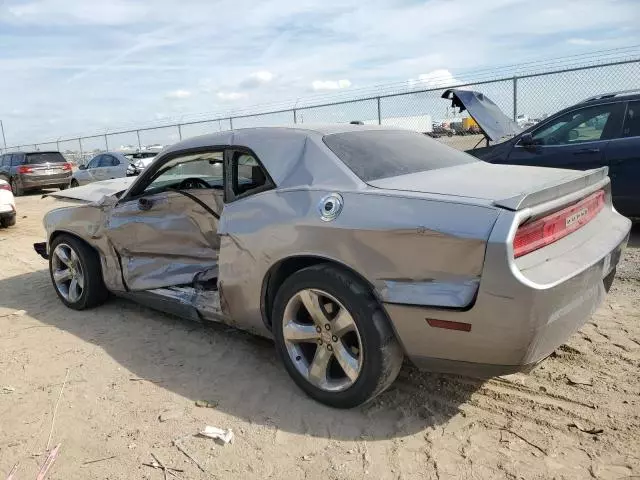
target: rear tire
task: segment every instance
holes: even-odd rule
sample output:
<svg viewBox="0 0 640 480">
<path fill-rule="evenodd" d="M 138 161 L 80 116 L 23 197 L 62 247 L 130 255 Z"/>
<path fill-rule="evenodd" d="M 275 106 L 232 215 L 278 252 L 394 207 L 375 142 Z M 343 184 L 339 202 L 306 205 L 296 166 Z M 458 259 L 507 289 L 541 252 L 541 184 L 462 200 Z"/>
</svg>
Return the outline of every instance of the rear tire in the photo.
<svg viewBox="0 0 640 480">
<path fill-rule="evenodd" d="M 77 310 L 82 310 L 101 305 L 107 300 L 109 293 L 103 281 L 101 266 L 98 253 L 81 240 L 70 235 L 62 234 L 55 238 L 50 247 L 49 266 L 50 274 L 54 288 L 59 298 L 67 307 Z"/>
<path fill-rule="evenodd" d="M 3 227 L 7 228 L 15 225 L 16 223 L 16 215 L 14 215 L 10 217 L 6 217 L 2 218 L 1 222 Z"/>
<path fill-rule="evenodd" d="M 19 185 L 15 177 L 11 179 L 10 183 L 12 190 L 13 195 L 16 197 L 22 196 L 24 193 L 23 187 Z"/>
<path fill-rule="evenodd" d="M 66 185 L 60 185 L 59 188 L 62 192 L 62 190 L 67 190 L 65 189 L 69 188 L 69 186 L 65 184 Z"/>
<path fill-rule="evenodd" d="M 395 337 L 387 317 L 368 287 L 355 276 L 343 270 L 327 264 L 321 264 L 298 271 L 289 277 L 282 285 L 275 298 L 272 318 L 275 343 L 287 371 L 294 381 L 307 395 L 320 402 L 335 408 L 352 408 L 370 401 L 391 385 L 399 373 L 403 359 L 403 352 Z M 311 300 L 316 311 L 315 318 L 306 307 L 309 298 L 319 300 Z M 339 324 L 344 324 L 344 318 L 349 318 L 349 330 L 339 328 Z M 326 365 L 320 369 L 319 363 Z"/>
<path fill-rule="evenodd" d="M 79 182 L 78 184 L 77 180 L 73 179 L 70 184 L 70 188 L 74 188 L 79 186 Z"/>
</svg>

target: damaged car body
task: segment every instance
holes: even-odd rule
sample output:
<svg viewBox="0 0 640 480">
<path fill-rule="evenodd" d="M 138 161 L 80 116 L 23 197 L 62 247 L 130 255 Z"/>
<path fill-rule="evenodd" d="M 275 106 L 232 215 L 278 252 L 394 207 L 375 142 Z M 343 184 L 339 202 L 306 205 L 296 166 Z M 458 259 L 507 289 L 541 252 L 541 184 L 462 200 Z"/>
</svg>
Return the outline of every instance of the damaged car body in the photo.
<svg viewBox="0 0 640 480">
<path fill-rule="evenodd" d="M 110 292 L 185 318 L 223 322 L 273 339 L 291 378 L 310 396 L 331 406 L 346 408 L 365 403 L 388 387 L 397 376 L 405 354 L 421 368 L 484 376 L 528 370 L 551 353 L 588 319 L 610 286 L 630 229 L 630 222 L 613 210 L 606 168 L 584 172 L 531 167 L 490 165 L 415 132 L 356 124 L 312 127 L 272 127 L 243 129 L 191 138 L 168 148 L 139 177 L 110 180 L 50 194 L 80 204 L 53 210 L 45 216 L 46 245 L 36 244 L 36 251 L 49 258 L 51 278 L 58 296 L 69 308 L 82 309 L 100 305 Z"/>
</svg>

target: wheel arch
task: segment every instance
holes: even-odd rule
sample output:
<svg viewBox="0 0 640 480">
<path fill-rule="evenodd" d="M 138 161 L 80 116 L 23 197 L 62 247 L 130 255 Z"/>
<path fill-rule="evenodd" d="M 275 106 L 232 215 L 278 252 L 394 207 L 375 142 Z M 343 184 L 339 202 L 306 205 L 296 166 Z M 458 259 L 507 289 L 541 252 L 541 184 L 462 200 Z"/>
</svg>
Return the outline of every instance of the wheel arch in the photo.
<svg viewBox="0 0 640 480">
<path fill-rule="evenodd" d="M 373 284 L 369 281 L 360 273 L 351 267 L 335 259 L 315 254 L 302 254 L 283 258 L 270 267 L 263 279 L 261 291 L 261 295 L 260 308 L 263 321 L 268 330 L 271 331 L 272 326 L 271 315 L 273 304 L 279 288 L 286 278 L 298 271 L 313 266 L 323 264 L 334 266 L 347 272 L 354 276 L 370 289 L 371 293 L 379 300 L 377 292 Z"/>
<path fill-rule="evenodd" d="M 102 256 L 97 248 L 79 235 L 71 231 L 59 229 L 52 232 L 49 237 L 48 242 L 48 246 L 50 247 L 54 240 L 58 237 L 62 235 L 68 235 L 81 242 L 90 248 L 98 257 L 101 269 L 102 269 Z"/>
</svg>

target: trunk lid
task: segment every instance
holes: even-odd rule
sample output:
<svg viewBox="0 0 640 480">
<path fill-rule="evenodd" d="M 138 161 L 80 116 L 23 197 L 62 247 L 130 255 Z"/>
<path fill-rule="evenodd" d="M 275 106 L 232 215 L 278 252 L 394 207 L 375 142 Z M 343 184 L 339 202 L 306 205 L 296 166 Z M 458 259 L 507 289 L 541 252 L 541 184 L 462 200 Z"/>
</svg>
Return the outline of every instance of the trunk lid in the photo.
<svg viewBox="0 0 640 480">
<path fill-rule="evenodd" d="M 497 165 L 479 161 L 473 163 L 371 181 L 367 183 L 375 188 L 480 199 L 509 210 L 519 210 L 536 205 L 565 196 L 601 182 L 606 183 L 608 169 L 604 167 L 599 169 L 583 171 L 512 165 Z"/>
<path fill-rule="evenodd" d="M 449 89 L 443 93 L 442 98 L 448 99 L 452 101 L 452 106 L 459 108 L 461 113 L 466 109 L 471 117 L 475 120 L 488 138 L 492 141 L 497 141 L 503 138 L 516 135 L 520 133 L 522 129 L 517 123 L 505 115 L 495 103 L 484 94 L 476 91 L 457 89 Z"/>
</svg>

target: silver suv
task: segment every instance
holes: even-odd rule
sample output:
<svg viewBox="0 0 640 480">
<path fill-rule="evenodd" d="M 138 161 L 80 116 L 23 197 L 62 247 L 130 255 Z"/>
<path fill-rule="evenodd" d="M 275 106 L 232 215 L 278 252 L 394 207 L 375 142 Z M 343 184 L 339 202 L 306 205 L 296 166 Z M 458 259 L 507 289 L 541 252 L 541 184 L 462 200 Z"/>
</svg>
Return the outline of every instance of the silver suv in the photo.
<svg viewBox="0 0 640 480">
<path fill-rule="evenodd" d="M 8 153 L 0 156 L 0 177 L 10 183 L 14 196 L 21 196 L 25 191 L 46 188 L 58 188 L 62 190 L 68 187 L 72 176 L 72 167 L 59 152 L 53 151 L 49 152 L 18 152 Z"/>
</svg>

